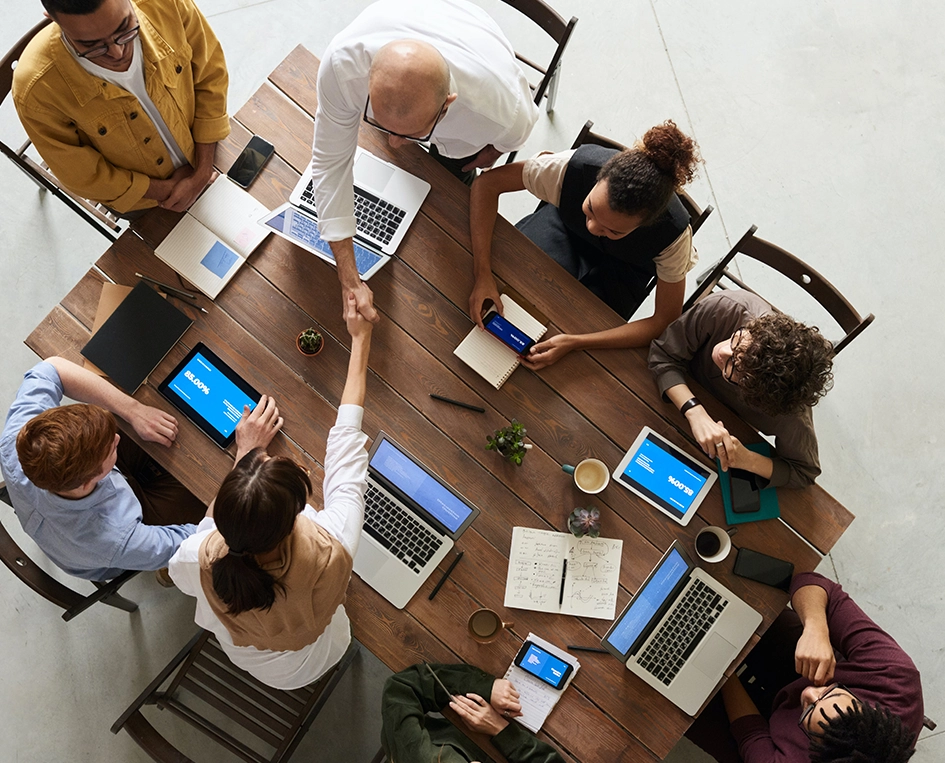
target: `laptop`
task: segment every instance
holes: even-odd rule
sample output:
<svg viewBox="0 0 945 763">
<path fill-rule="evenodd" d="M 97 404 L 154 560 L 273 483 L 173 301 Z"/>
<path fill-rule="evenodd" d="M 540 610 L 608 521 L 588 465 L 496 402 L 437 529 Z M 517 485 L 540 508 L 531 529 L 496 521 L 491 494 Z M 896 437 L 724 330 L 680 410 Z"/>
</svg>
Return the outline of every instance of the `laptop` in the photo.
<svg viewBox="0 0 945 763">
<path fill-rule="evenodd" d="M 354 240 L 366 247 L 386 255 L 393 255 L 417 214 L 431 187 L 429 183 L 358 147 L 354 158 L 354 195 L 357 232 Z M 311 166 L 303 174 L 290 196 L 290 203 L 317 218 L 311 179 Z"/>
<path fill-rule="evenodd" d="M 762 615 L 692 562 L 676 540 L 601 640 L 602 647 L 626 664 L 628 669 L 691 716 L 695 715 L 718 684 L 726 669 L 740 652 L 762 621 Z"/>
<path fill-rule="evenodd" d="M 358 550 L 354 559 L 354 571 L 369 585 L 397 608 L 402 610 L 447 554 L 461 534 L 465 531 L 480 512 L 384 433 L 380 431 L 369 454 L 368 483 L 365 499 L 365 518 Z"/>
</svg>

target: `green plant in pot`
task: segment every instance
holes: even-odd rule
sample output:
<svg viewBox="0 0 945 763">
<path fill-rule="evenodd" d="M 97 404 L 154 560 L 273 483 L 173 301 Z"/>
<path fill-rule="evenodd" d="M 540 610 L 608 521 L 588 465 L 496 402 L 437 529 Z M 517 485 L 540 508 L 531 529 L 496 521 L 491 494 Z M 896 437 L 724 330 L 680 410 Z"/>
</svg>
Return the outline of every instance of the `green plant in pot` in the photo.
<svg viewBox="0 0 945 763">
<path fill-rule="evenodd" d="M 578 538 L 586 536 L 593 538 L 599 537 L 601 532 L 600 513 L 596 507 L 590 506 L 586 508 L 577 507 L 570 513 L 568 521 L 569 530 Z"/>
<path fill-rule="evenodd" d="M 527 452 L 532 446 L 523 442 L 528 430 L 514 418 L 509 425 L 496 430 L 492 435 L 487 435 L 487 441 L 486 450 L 496 450 L 503 458 L 520 467 Z"/>
<path fill-rule="evenodd" d="M 311 356 L 317 355 L 323 349 L 324 345 L 323 336 L 314 328 L 311 327 L 301 331 L 297 338 L 297 346 L 302 355 Z"/>
</svg>

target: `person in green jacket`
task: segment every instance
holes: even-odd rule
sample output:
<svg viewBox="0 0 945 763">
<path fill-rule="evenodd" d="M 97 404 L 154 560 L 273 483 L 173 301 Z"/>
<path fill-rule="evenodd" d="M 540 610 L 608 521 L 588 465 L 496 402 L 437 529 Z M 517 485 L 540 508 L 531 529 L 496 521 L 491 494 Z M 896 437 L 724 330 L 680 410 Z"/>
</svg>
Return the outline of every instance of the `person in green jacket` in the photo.
<svg viewBox="0 0 945 763">
<path fill-rule="evenodd" d="M 457 727 L 444 718 L 427 716 L 450 706 L 472 730 L 489 735 L 492 743 L 510 763 L 564 763 L 563 758 L 554 748 L 538 739 L 518 723 L 509 720 L 522 714 L 518 693 L 508 680 L 497 678 L 475 667 L 467 665 L 418 664 L 391 676 L 386 682 L 382 698 L 382 744 L 390 763 L 492 763 L 492 759 Z M 437 678 L 453 693 L 449 695 L 438 682 Z"/>
</svg>

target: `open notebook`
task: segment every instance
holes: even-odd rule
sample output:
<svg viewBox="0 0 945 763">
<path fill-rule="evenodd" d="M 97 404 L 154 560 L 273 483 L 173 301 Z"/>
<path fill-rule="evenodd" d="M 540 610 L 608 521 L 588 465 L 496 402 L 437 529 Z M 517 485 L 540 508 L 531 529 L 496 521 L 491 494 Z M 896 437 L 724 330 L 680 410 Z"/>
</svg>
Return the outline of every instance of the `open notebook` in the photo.
<svg viewBox="0 0 945 763">
<path fill-rule="evenodd" d="M 489 333 L 475 326 L 454 351 L 455 355 L 461 359 L 498 390 L 520 363 L 519 357 L 516 352 Z M 501 297 L 504 310 L 504 317 L 535 342 L 544 335 L 547 329 L 527 311 L 504 293 Z"/>
<path fill-rule="evenodd" d="M 269 210 L 221 174 L 202 195 L 155 251 L 156 255 L 202 292 L 212 299 L 216 297 L 252 252 L 267 235 L 269 230 L 256 223 Z"/>
</svg>

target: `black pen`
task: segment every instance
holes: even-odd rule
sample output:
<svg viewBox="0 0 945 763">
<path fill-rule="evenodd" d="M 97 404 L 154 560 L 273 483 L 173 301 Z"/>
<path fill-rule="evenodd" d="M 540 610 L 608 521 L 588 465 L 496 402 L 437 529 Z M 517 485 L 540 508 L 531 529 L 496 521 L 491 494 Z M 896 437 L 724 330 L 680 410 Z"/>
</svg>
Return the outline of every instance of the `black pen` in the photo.
<svg viewBox="0 0 945 763">
<path fill-rule="evenodd" d="M 182 290 L 136 272 L 135 276 L 158 287 L 158 288 L 166 293 L 174 295 L 183 298 L 193 300 L 197 300 L 197 295 L 193 293 Z"/>
<path fill-rule="evenodd" d="M 481 407 L 451 399 L 434 393 L 430 393 L 431 398 L 481 413 L 485 413 L 485 409 Z"/>
<path fill-rule="evenodd" d="M 461 550 L 449 566 L 430 594 L 427 600 L 432 600 L 438 592 L 452 572 L 465 553 Z"/>
<path fill-rule="evenodd" d="M 565 588 L 567 569 L 567 559 L 563 559 L 563 565 L 561 583 L 559 598 L 559 610 L 563 602 Z"/>
<path fill-rule="evenodd" d="M 584 646 L 572 645 L 568 645 L 567 649 L 574 651 L 578 651 L 598 653 L 609 654 L 609 652 L 603 648 Z"/>
</svg>

